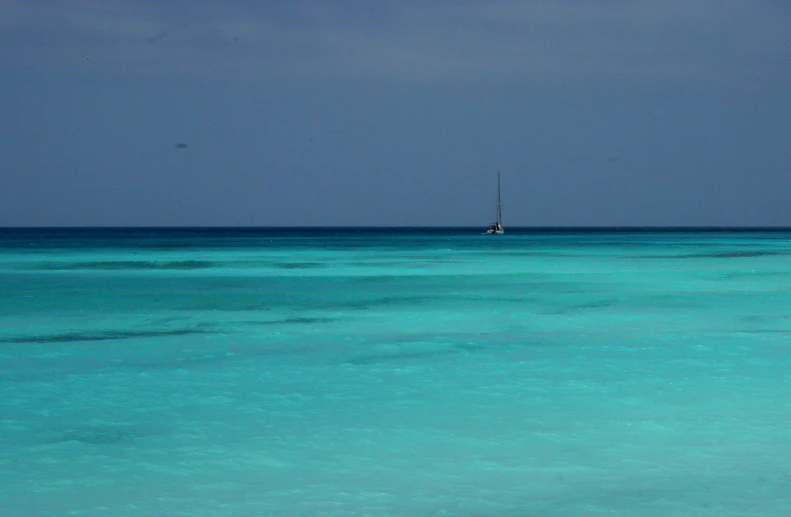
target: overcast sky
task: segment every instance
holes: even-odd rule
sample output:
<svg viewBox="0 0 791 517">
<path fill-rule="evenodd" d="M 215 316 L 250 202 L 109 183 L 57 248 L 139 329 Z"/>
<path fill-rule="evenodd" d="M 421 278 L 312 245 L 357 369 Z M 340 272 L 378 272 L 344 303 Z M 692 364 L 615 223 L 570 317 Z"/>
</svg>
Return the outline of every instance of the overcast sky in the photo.
<svg viewBox="0 0 791 517">
<path fill-rule="evenodd" d="M 783 0 L 328 1 L 222 1 L 0 0 L 0 226 L 301 225 L 485 226 L 493 218 L 497 170 L 502 171 L 504 226 L 744 225 L 791 226 L 791 2 Z"/>
</svg>

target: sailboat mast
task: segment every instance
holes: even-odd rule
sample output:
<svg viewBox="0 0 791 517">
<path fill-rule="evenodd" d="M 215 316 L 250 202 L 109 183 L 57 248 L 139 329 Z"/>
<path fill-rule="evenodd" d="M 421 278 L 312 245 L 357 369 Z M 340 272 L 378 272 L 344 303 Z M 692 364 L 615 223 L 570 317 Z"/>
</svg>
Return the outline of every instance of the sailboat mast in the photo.
<svg viewBox="0 0 791 517">
<path fill-rule="evenodd" d="M 498 169 L 497 184 L 497 223 L 501 223 L 501 209 L 500 188 L 500 172 Z"/>
</svg>

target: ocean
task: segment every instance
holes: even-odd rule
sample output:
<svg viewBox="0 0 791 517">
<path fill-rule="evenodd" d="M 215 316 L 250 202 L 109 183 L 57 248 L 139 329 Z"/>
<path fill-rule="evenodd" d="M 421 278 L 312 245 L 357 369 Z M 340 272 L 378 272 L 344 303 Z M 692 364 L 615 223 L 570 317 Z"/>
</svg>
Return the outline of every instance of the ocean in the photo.
<svg viewBox="0 0 791 517">
<path fill-rule="evenodd" d="M 791 516 L 791 231 L 507 229 L 505 236 L 481 236 L 481 229 L 0 229 L 0 516 L 339 516 L 577 516 Z"/>
</svg>

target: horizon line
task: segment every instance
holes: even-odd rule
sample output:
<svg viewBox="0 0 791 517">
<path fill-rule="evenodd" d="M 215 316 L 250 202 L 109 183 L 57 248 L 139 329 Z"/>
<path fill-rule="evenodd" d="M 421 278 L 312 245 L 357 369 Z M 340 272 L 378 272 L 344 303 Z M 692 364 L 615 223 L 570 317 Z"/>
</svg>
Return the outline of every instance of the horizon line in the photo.
<svg viewBox="0 0 791 517">
<path fill-rule="evenodd" d="M 117 225 L 109 226 L 94 225 L 44 226 L 24 225 L 22 226 L 0 226 L 0 230 L 208 230 L 212 229 L 245 230 L 474 230 L 484 228 L 484 225 L 464 226 L 441 225 L 433 226 L 399 226 L 377 225 L 356 226 L 348 225 L 339 226 L 333 225 L 304 225 L 286 226 L 270 225 L 266 226 L 248 225 L 170 225 L 136 226 Z M 569 230 L 630 230 L 634 231 L 649 230 L 663 230 L 668 231 L 677 230 L 688 231 L 693 230 L 704 231 L 731 230 L 754 231 L 791 231 L 791 226 L 774 225 L 770 226 L 738 225 L 708 225 L 704 226 L 688 225 L 581 225 L 542 225 L 540 226 L 509 226 L 505 228 L 514 231 Z"/>
</svg>

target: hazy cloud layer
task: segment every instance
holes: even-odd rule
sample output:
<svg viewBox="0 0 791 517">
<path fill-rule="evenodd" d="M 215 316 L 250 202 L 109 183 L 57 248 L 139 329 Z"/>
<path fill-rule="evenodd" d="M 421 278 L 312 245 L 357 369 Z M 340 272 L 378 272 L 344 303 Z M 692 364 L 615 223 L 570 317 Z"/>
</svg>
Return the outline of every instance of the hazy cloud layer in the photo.
<svg viewBox="0 0 791 517">
<path fill-rule="evenodd" d="M 3 61 L 25 68 L 57 67 L 69 69 L 79 58 L 91 62 L 92 70 L 144 74 L 173 72 L 261 79 L 283 76 L 402 79 L 410 81 L 463 80 L 510 80 L 553 81 L 650 79 L 737 80 L 772 77 L 789 65 L 788 10 L 778 3 L 754 0 L 584 1 L 478 1 L 292 2 L 210 2 L 202 0 L 174 5 L 156 2 L 82 0 L 57 2 L 3 1 L 0 10 L 4 36 Z"/>
</svg>

